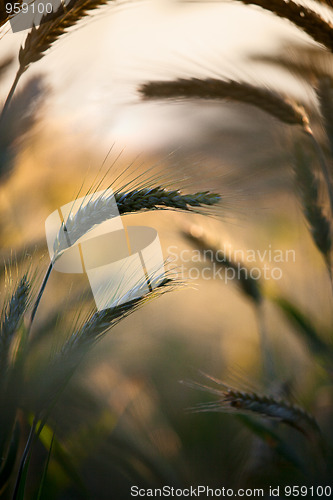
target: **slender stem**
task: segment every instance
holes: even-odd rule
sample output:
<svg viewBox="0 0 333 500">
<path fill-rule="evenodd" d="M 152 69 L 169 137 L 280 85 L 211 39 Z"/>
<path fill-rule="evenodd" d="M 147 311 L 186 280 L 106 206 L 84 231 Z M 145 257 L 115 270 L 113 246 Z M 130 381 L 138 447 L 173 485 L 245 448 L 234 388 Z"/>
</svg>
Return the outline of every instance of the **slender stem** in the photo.
<svg viewBox="0 0 333 500">
<path fill-rule="evenodd" d="M 330 205 L 331 215 L 333 215 L 333 187 L 329 172 L 327 165 L 325 156 L 321 147 L 314 136 L 311 128 L 308 125 L 305 129 L 305 133 L 310 137 L 317 153 L 320 163 L 323 175 L 326 183 L 329 199 Z"/>
<path fill-rule="evenodd" d="M 331 255 L 329 254 L 325 259 L 325 261 L 327 269 L 329 276 L 330 281 L 332 290 L 332 294 L 333 292 L 333 279 L 332 270 Z"/>
<path fill-rule="evenodd" d="M 49 278 L 52 270 L 53 268 L 53 261 L 51 261 L 49 265 L 38 293 L 38 295 L 34 304 L 30 319 L 29 328 L 31 328 L 31 326 L 34 320 L 39 304 L 43 294 Z"/>
<path fill-rule="evenodd" d="M 271 354 L 265 326 L 263 308 L 263 304 L 259 302 L 256 306 L 256 314 L 258 326 L 260 345 L 262 357 L 262 361 L 263 371 L 264 377 L 270 385 L 274 379 L 274 372 L 275 374 L 273 358 Z"/>
<path fill-rule="evenodd" d="M 17 73 L 11 88 L 7 97 L 3 108 L 0 117 L 0 123 L 2 122 L 10 104 L 15 91 L 20 79 L 25 70 L 24 70 L 21 66 L 17 72 Z"/>
<path fill-rule="evenodd" d="M 13 495 L 13 500 L 16 500 L 19 492 L 20 484 L 25 465 L 28 458 L 30 452 L 37 423 L 37 417 L 35 416 L 32 424 L 30 430 L 28 438 L 23 454 L 21 458 L 19 469 L 16 480 L 15 487 Z"/>
</svg>

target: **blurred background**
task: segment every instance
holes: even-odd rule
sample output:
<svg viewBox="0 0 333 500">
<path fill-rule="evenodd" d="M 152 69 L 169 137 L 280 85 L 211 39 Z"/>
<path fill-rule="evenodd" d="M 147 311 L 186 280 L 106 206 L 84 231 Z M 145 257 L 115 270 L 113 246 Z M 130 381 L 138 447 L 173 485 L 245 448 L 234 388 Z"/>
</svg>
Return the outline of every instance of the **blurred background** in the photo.
<svg viewBox="0 0 333 500">
<path fill-rule="evenodd" d="M 304 311 L 326 340 L 331 337 L 332 299 L 325 265 L 310 238 L 294 186 L 292 144 L 300 134 L 253 107 L 227 102 L 142 102 L 137 86 L 148 81 L 191 77 L 240 79 L 284 92 L 306 106 L 316 123 L 315 98 L 309 83 L 311 78 L 272 60 L 283 56 L 293 64 L 313 58 L 330 68 L 331 60 L 320 52 L 312 54 L 314 45 L 308 37 L 286 22 L 258 9 L 227 1 L 199 2 L 167 0 L 114 2 L 102 8 L 57 42 L 44 59 L 32 65 L 22 78 L 12 107 L 8 129 L 0 138 L 5 145 L 1 166 L 0 202 L 2 214 L 0 221 L 1 261 L 20 271 L 31 265 L 40 280 L 49 263 L 43 223 L 50 213 L 75 198 L 83 182 L 85 191 L 107 172 L 102 187 L 112 184 L 120 174 L 117 185 L 146 172 L 148 178 L 157 172 L 162 183 L 170 178 L 174 187 L 190 192 L 209 190 L 222 194 L 221 206 L 210 215 L 157 212 L 124 216 L 124 224 L 152 226 L 158 231 L 166 260 L 171 251 L 179 255 L 174 264 L 183 268 L 185 286 L 151 302 L 115 327 L 86 358 L 53 412 L 52 421 L 69 461 L 51 460 L 48 476 L 48 498 L 84 498 L 88 490 L 93 499 L 130 498 L 129 487 L 134 484 L 155 487 L 165 484 L 177 486 L 204 484 L 219 487 L 306 484 L 305 465 L 309 443 L 300 435 L 284 458 L 233 415 L 191 412 L 187 409 L 212 397 L 178 383 L 185 379 L 200 380 L 200 370 L 222 380 L 261 392 L 268 387 L 262 373 L 257 307 L 236 283 L 215 279 L 190 279 L 189 269 L 202 268 L 202 262 L 181 262 L 182 251 L 194 249 L 184 234 L 201 228 L 217 245 L 229 245 L 237 251 L 294 250 L 296 259 L 278 263 L 282 278 L 261 283 L 265 293 L 259 323 L 263 322 L 274 361 L 277 381 L 291 383 L 294 400 L 312 411 L 327 432 L 332 414 L 332 394 L 318 366 L 294 326 L 274 303 L 275 297 L 285 297 Z M 36 362 L 56 347 L 79 315 L 83 300 L 93 306 L 86 278 L 54 272 L 44 295 L 35 325 Z M 17 70 L 17 54 L 27 32 L 13 34 L 6 25 L 1 31 L 0 62 L 13 57 L 1 75 L 0 96 L 4 100 Z M 32 476 L 29 493 L 35 492 L 46 451 L 37 447 L 31 464 Z M 290 430 L 281 428 L 282 440 L 288 442 Z M 268 259 L 248 265 L 262 268 Z"/>
</svg>

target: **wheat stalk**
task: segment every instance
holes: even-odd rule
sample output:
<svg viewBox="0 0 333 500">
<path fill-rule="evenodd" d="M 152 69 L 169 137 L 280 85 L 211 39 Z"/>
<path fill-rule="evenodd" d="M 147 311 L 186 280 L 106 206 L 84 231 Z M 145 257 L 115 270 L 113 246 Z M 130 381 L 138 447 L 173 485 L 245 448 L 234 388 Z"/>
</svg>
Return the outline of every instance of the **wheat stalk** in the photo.
<svg viewBox="0 0 333 500">
<path fill-rule="evenodd" d="M 148 82 L 139 87 L 139 92 L 147 99 L 159 99 L 163 98 L 172 99 L 178 98 L 189 99 L 193 98 L 204 99 L 217 99 L 230 100 L 254 106 L 271 115 L 288 125 L 297 125 L 301 126 L 304 132 L 311 140 L 318 156 L 325 181 L 330 202 L 331 213 L 333 214 L 333 186 L 330 173 L 326 163 L 326 159 L 321 147 L 317 141 L 310 126 L 308 117 L 303 107 L 273 91 L 246 83 L 232 80 L 211 79 L 202 79 L 192 78 L 190 79 L 179 79 L 172 81 L 164 81 Z"/>
<path fill-rule="evenodd" d="M 141 296 L 124 303 L 118 304 L 110 308 L 95 312 L 78 328 L 69 337 L 58 352 L 54 356 L 51 362 L 46 368 L 46 375 L 41 377 L 42 381 L 37 395 L 36 406 L 36 411 L 39 415 L 46 414 L 50 407 L 59 396 L 64 389 L 83 358 L 94 344 L 103 338 L 105 334 L 118 324 L 122 320 L 137 310 L 148 301 L 158 297 L 174 288 L 177 282 L 168 278 L 163 274 L 155 278 L 154 290 L 147 293 L 145 283 L 140 283 L 130 292 L 139 294 Z"/>
<path fill-rule="evenodd" d="M 248 5 L 253 5 L 258 6 L 277 15 L 277 16 L 288 20 L 307 34 L 317 42 L 323 45 L 332 52 L 333 50 L 333 25 L 329 22 L 323 19 L 319 14 L 303 5 L 300 5 L 291 0 L 233 0 Z"/>
<path fill-rule="evenodd" d="M 209 251 L 212 256 L 212 260 L 218 267 L 222 267 L 224 269 L 233 269 L 235 272 L 234 277 L 235 281 L 239 286 L 242 292 L 256 304 L 259 305 L 263 299 L 259 283 L 251 277 L 251 273 L 247 269 L 244 263 L 237 262 L 233 260 L 222 251 L 202 229 L 192 225 L 189 229 L 184 229 L 182 233 L 184 237 L 202 252 Z"/>
<path fill-rule="evenodd" d="M 243 294 L 253 302 L 257 318 L 261 350 L 263 362 L 263 372 L 268 380 L 273 380 L 275 372 L 274 367 L 274 363 L 270 352 L 268 339 L 264 323 L 263 310 L 262 306 L 263 302 L 263 296 L 260 282 L 251 276 L 251 270 L 242 262 L 236 261 L 229 255 L 227 256 L 200 227 L 192 226 L 188 229 L 183 230 L 183 236 L 202 252 L 208 251 L 212 257 L 212 261 L 218 268 L 222 268 L 226 270 L 231 269 L 234 271 L 232 278 L 234 282 L 238 285 Z"/>
<path fill-rule="evenodd" d="M 149 188 L 140 188 L 127 192 L 118 191 L 114 194 L 108 195 L 102 194 L 96 200 L 91 199 L 87 204 L 79 208 L 76 214 L 69 216 L 64 224 L 64 231 L 61 227 L 54 244 L 55 260 L 59 254 L 68 247 L 68 242 L 66 237 L 66 233 L 70 233 L 71 244 L 73 244 L 96 225 L 112 217 L 112 210 L 115 199 L 120 215 L 137 212 L 144 210 L 159 210 L 168 208 L 176 210 L 189 211 L 193 212 L 197 208 L 205 206 L 211 206 L 217 204 L 221 198 L 218 194 L 208 192 L 200 192 L 192 194 L 183 194 L 178 190 L 167 190 L 160 186 Z"/>
<path fill-rule="evenodd" d="M 313 173 L 312 162 L 312 158 L 303 151 L 302 147 L 298 147 L 295 153 L 295 168 L 297 184 L 300 191 L 303 207 L 305 217 L 308 223 L 314 241 L 317 247 L 323 256 L 330 274 L 331 274 L 331 253 L 332 249 L 331 226 L 330 222 L 324 213 L 320 200 L 320 187 L 319 182 Z"/>
<path fill-rule="evenodd" d="M 94 10 L 114 0 L 71 0 L 64 11 L 62 4 L 59 6 L 58 11 L 46 14 L 42 17 L 40 26 L 33 26 L 26 38 L 24 46 L 21 46 L 19 53 L 19 68 L 5 103 L 0 120 L 2 119 L 9 105 L 21 77 L 31 64 L 38 61 L 44 57 L 46 51 L 62 36 L 72 27 L 78 23 L 83 18 L 88 15 Z"/>
<path fill-rule="evenodd" d="M 207 206 L 211 206 L 219 203 L 221 199 L 220 195 L 206 191 L 192 194 L 183 194 L 178 190 L 168 190 L 158 185 L 157 187 L 139 188 L 126 192 L 119 190 L 113 194 L 107 196 L 107 190 L 95 200 L 92 196 L 87 204 L 80 207 L 74 215 L 70 214 L 59 231 L 54 243 L 54 256 L 47 270 L 32 310 L 30 321 L 30 327 L 34 320 L 39 304 L 56 260 L 68 247 L 68 239 L 66 235 L 70 233 L 70 244 L 72 245 L 95 226 L 113 217 L 114 199 L 117 203 L 119 214 L 135 213 L 144 210 L 155 210 L 168 209 L 196 212 L 196 208 Z"/>
<path fill-rule="evenodd" d="M 169 99 L 182 98 L 190 99 L 192 98 L 236 101 L 254 106 L 271 115 L 285 123 L 293 125 L 300 125 L 305 128 L 310 123 L 304 109 L 292 101 L 283 97 L 279 94 L 268 89 L 258 87 L 245 82 L 209 78 L 205 79 L 192 78 L 190 79 L 178 79 L 174 81 L 163 81 L 149 82 L 144 84 L 139 88 L 139 92 L 147 99 L 158 99 L 165 98 Z"/>
<path fill-rule="evenodd" d="M 212 388 L 212 387 L 194 382 L 185 381 L 186 385 L 212 393 L 218 396 L 219 400 L 206 403 L 198 404 L 193 410 L 197 412 L 207 412 L 211 411 L 218 412 L 235 412 L 241 414 L 254 414 L 276 421 L 286 424 L 298 430 L 308 437 L 314 433 L 320 436 L 320 430 L 315 418 L 302 408 L 287 401 L 271 396 L 261 395 L 255 392 L 245 392 L 232 388 L 220 381 L 212 377 L 208 376 L 206 377 L 224 388 L 222 389 Z"/>
<path fill-rule="evenodd" d="M 0 404 L 1 411 L 0 420 L 0 468 L 1 472 L 2 460 L 7 442 L 15 419 L 17 399 L 16 382 L 16 374 L 9 370 L 11 359 L 10 360 L 11 349 L 16 334 L 23 320 L 30 298 L 30 282 L 25 274 L 17 285 L 10 299 L 4 304 L 1 315 L 0 336 Z"/>
<path fill-rule="evenodd" d="M 22 73 L 28 68 L 30 64 L 39 60 L 44 56 L 46 51 L 63 35 L 73 26 L 79 22 L 84 17 L 88 15 L 94 10 L 114 0 L 71 0 L 68 4 L 63 14 L 58 15 L 54 13 L 44 15 L 39 26 L 32 28 L 26 38 L 24 46 L 20 48 L 19 57 L 20 67 L 19 71 Z M 62 12 L 63 8 L 61 4 L 58 11 Z"/>
<path fill-rule="evenodd" d="M 164 274 L 155 278 L 155 282 L 153 291 L 146 293 L 146 282 L 138 284 L 135 288 L 130 291 L 131 294 L 140 295 L 140 297 L 104 310 L 95 312 L 82 326 L 79 330 L 72 334 L 61 350 L 61 356 L 66 356 L 71 355 L 76 350 L 80 350 L 85 347 L 90 346 L 102 338 L 105 333 L 116 325 L 123 319 L 134 312 L 144 304 L 149 299 L 155 298 L 165 292 L 170 290 L 170 287 L 176 283 L 169 278 L 165 278 Z"/>
</svg>

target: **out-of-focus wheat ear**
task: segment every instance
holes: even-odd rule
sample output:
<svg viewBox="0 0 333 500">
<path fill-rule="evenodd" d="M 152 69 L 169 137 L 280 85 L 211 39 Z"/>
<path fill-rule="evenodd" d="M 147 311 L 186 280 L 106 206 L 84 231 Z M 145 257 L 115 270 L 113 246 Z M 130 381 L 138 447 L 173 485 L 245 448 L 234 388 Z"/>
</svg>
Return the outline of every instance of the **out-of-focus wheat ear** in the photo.
<svg viewBox="0 0 333 500">
<path fill-rule="evenodd" d="M 309 35 L 315 41 L 323 45 L 333 53 L 333 25 L 328 21 L 327 21 L 318 13 L 309 8 L 299 4 L 291 0 L 234 0 L 242 3 L 246 5 L 251 5 L 258 6 L 272 13 L 281 18 L 288 20 L 301 30 Z"/>
<path fill-rule="evenodd" d="M 222 250 L 205 232 L 202 227 L 196 225 L 192 225 L 189 227 L 183 229 L 182 234 L 189 242 L 204 254 L 206 253 L 211 255 L 211 262 L 224 270 L 233 269 L 232 280 L 237 284 L 244 295 L 256 304 L 260 304 L 263 299 L 259 282 L 253 278 L 250 271 L 244 263 L 233 261 L 231 253 L 227 256 Z"/>
<path fill-rule="evenodd" d="M 57 11 L 46 14 L 41 18 L 41 25 L 32 27 L 25 40 L 24 46 L 21 46 L 19 53 L 19 68 L 5 103 L 0 119 L 1 120 L 9 106 L 19 81 L 21 77 L 31 64 L 38 61 L 43 58 L 47 50 L 62 36 L 73 26 L 77 24 L 81 19 L 91 14 L 92 11 L 114 0 L 70 0 L 65 10 L 61 3 Z"/>
<path fill-rule="evenodd" d="M 137 286 L 135 290 L 137 293 L 142 287 L 142 296 L 100 311 L 97 311 L 90 315 L 82 325 L 76 328 L 53 358 L 45 369 L 45 374 L 41 378 L 38 392 L 31 395 L 35 402 L 36 410 L 38 414 L 43 415 L 48 412 L 50 405 L 53 405 L 55 400 L 64 389 L 78 366 L 82 359 L 93 346 L 108 332 L 122 320 L 137 310 L 149 301 L 154 299 L 169 291 L 173 290 L 177 285 L 176 281 L 162 275 L 160 281 L 153 290 L 147 293 L 144 288 L 143 282 Z"/>
<path fill-rule="evenodd" d="M 329 347 L 328 343 L 323 340 L 316 328 L 313 324 L 311 318 L 306 314 L 295 304 L 284 297 L 275 297 L 274 301 L 285 316 L 295 328 L 301 338 L 307 345 L 312 354 L 328 365 L 332 364 Z"/>
<path fill-rule="evenodd" d="M 254 392 L 245 392 L 229 387 L 221 382 L 217 388 L 190 382 L 185 384 L 213 393 L 220 398 L 215 401 L 199 404 L 192 411 L 201 412 L 229 412 L 237 414 L 251 414 L 261 416 L 265 418 L 287 424 L 287 425 L 296 429 L 312 440 L 317 439 L 321 440 L 321 435 L 319 427 L 314 417 L 300 407 L 292 404 L 285 400 L 276 398 L 272 396 L 261 395 Z"/>
<path fill-rule="evenodd" d="M 188 228 L 184 229 L 182 233 L 187 240 L 205 255 L 211 255 L 211 264 L 226 271 L 224 272 L 233 271 L 229 279 L 237 284 L 242 293 L 254 303 L 258 326 L 260 347 L 262 356 L 263 372 L 265 378 L 269 383 L 273 380 L 275 371 L 264 320 L 263 311 L 263 296 L 260 281 L 252 276 L 251 269 L 246 266 L 245 263 L 233 260 L 231 250 L 227 254 L 221 249 L 222 245 L 218 246 L 204 231 L 201 226 L 193 225 Z"/>
<path fill-rule="evenodd" d="M 201 79 L 193 78 L 191 79 L 180 79 L 172 81 L 154 81 L 145 83 L 139 87 L 139 91 L 145 99 L 196 99 L 229 100 L 254 106 L 276 118 L 283 123 L 290 125 L 297 125 L 301 126 L 305 134 L 310 137 L 319 160 L 327 188 L 332 215 L 333 213 L 333 185 L 325 156 L 320 145 L 316 139 L 310 126 L 308 115 L 305 110 L 290 99 L 283 96 L 276 92 L 246 83 L 232 80 L 210 79 Z"/>
<path fill-rule="evenodd" d="M 319 193 L 319 182 L 314 173 L 313 165 L 314 161 L 313 157 L 305 152 L 301 145 L 295 148 L 295 163 L 296 185 L 299 190 L 303 207 L 303 211 L 316 246 L 323 256 L 331 277 L 332 232 L 331 234 L 331 224 L 325 214 L 321 203 Z"/>
<path fill-rule="evenodd" d="M 256 86 L 248 83 L 232 80 L 215 79 L 211 78 L 205 79 L 192 78 L 190 79 L 179 79 L 172 81 L 153 81 L 142 84 L 139 88 L 139 93 L 146 99 L 196 99 L 225 100 L 238 102 L 254 106 L 273 116 L 282 122 L 291 125 L 299 125 L 303 127 L 309 125 L 309 120 L 304 108 L 287 98 L 274 91 Z"/>
<path fill-rule="evenodd" d="M 22 321 L 30 300 L 30 291 L 31 287 L 30 282 L 27 277 L 27 275 L 24 275 L 18 284 L 14 292 L 8 302 L 4 305 L 1 316 L 0 335 L 0 378 L 2 381 L 9 364 L 9 358 L 10 348 L 14 337 Z"/>
<path fill-rule="evenodd" d="M 148 300 L 150 300 L 174 288 L 175 282 L 163 274 L 160 279 L 156 287 L 148 293 L 143 291 L 140 297 L 104 310 L 95 312 L 77 331 L 73 333 L 63 347 L 61 353 L 65 356 L 71 355 L 78 351 L 90 346 L 101 339 L 105 333 L 117 324 L 123 319 L 134 312 L 144 304 Z M 140 289 L 145 290 L 146 283 L 139 283 L 135 290 L 136 294 L 140 294 Z"/>
</svg>

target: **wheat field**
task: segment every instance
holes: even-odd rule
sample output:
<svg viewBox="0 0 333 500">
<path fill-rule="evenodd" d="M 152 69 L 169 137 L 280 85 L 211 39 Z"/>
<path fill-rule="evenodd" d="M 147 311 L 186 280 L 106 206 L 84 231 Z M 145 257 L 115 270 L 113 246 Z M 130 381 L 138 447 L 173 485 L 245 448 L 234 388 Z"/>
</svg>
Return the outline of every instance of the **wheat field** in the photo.
<svg viewBox="0 0 333 500">
<path fill-rule="evenodd" d="M 109 0 L 68 0 L 19 33 L 10 30 L 25 19 L 23 11 L 41 2 L 27 2 L 0 6 L 0 173 L 1 309 L 0 332 L 0 496 L 5 499 L 99 499 L 126 500 L 136 496 L 185 496 L 192 488 L 203 497 L 246 494 L 264 498 L 331 497 L 333 466 L 332 320 L 333 106 L 333 3 L 329 1 L 161 1 L 158 7 L 152 2 Z M 264 33 L 256 48 L 229 59 L 220 46 L 206 46 L 225 12 L 224 23 L 259 23 L 248 28 Z M 111 46 L 110 61 L 94 52 L 93 36 Z M 137 35 L 148 48 L 146 54 L 127 60 Z M 111 79 L 87 93 L 92 77 L 104 76 L 108 64 Z M 161 8 L 160 25 L 151 25 L 156 47 L 144 31 Z M 147 240 L 134 238 L 142 231 L 154 236 L 154 250 L 146 251 Z M 201 28 L 198 44 L 190 43 L 202 18 L 213 23 Z M 223 34 L 226 41 L 235 34 L 247 47 L 247 31 Z M 108 279 L 110 258 L 124 259 Z M 61 53 L 73 67 L 70 73 L 62 72 Z M 75 74 L 84 52 L 87 66 Z M 114 46 L 112 28 L 119 37 L 119 46 Z M 128 262 L 135 257 L 141 274 Z M 162 52 L 157 32 L 164 33 Z M 59 226 L 48 226 L 51 214 Z M 182 29 L 177 40 L 177 21 Z"/>
</svg>

